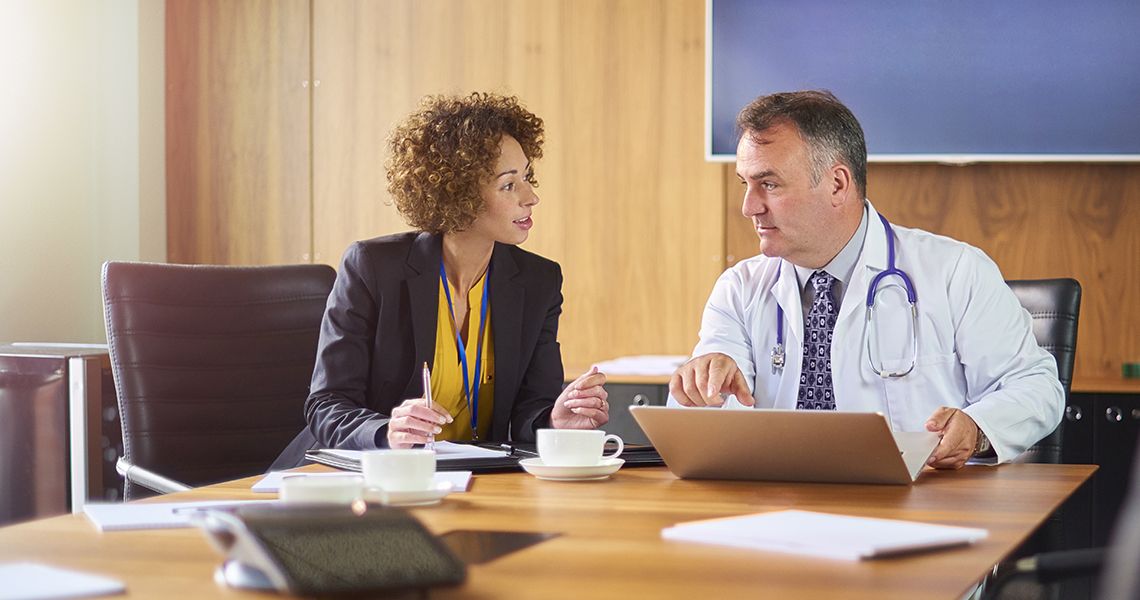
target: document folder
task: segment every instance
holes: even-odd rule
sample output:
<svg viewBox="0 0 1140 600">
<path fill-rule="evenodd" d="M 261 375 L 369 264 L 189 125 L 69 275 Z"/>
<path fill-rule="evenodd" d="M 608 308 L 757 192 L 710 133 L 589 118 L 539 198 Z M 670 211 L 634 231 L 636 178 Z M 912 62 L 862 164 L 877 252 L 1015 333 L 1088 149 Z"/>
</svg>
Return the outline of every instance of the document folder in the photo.
<svg viewBox="0 0 1140 600">
<path fill-rule="evenodd" d="M 521 471 L 518 461 L 522 459 L 537 456 L 534 444 L 508 444 L 509 450 L 500 450 L 497 455 L 490 455 L 479 457 L 450 458 L 437 460 L 437 471 L 471 471 L 475 473 L 489 473 Z M 308 460 L 343 470 L 361 472 L 360 451 L 350 451 L 330 449 L 308 450 L 305 455 Z M 622 467 L 660 466 L 665 463 L 652 445 L 626 445 L 621 457 L 625 462 Z M 443 443 L 437 441 L 437 448 Z"/>
</svg>

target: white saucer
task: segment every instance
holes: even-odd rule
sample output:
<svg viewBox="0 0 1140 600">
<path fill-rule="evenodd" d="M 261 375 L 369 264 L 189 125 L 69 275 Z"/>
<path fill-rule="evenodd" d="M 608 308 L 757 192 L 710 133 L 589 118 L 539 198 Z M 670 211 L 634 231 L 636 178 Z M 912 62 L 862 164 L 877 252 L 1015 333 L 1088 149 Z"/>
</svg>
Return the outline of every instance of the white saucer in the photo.
<svg viewBox="0 0 1140 600">
<path fill-rule="evenodd" d="M 518 464 L 526 471 L 540 479 L 563 481 L 579 481 L 604 479 L 620 469 L 624 462 L 622 458 L 604 458 L 598 464 L 590 466 L 559 466 L 545 465 L 539 457 L 520 460 Z"/>
<path fill-rule="evenodd" d="M 363 498 L 367 501 L 372 501 L 391 506 L 415 506 L 430 505 L 438 503 L 446 496 L 452 492 L 453 488 L 451 482 L 436 482 L 432 487 L 425 490 L 405 491 L 388 491 L 381 488 L 364 488 Z"/>
</svg>

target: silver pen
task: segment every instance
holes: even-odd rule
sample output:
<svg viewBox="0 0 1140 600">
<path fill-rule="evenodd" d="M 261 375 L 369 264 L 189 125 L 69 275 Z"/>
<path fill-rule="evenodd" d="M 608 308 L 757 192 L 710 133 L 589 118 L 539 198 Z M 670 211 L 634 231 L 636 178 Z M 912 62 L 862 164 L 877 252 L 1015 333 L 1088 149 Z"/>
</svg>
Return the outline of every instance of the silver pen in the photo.
<svg viewBox="0 0 1140 600">
<path fill-rule="evenodd" d="M 433 405 L 432 395 L 430 385 L 430 370 L 427 362 L 423 362 L 422 375 L 422 380 L 424 391 L 424 397 L 427 403 L 428 408 L 431 409 Z M 429 434 L 429 440 L 425 445 L 425 449 L 434 451 L 434 434 Z"/>
</svg>

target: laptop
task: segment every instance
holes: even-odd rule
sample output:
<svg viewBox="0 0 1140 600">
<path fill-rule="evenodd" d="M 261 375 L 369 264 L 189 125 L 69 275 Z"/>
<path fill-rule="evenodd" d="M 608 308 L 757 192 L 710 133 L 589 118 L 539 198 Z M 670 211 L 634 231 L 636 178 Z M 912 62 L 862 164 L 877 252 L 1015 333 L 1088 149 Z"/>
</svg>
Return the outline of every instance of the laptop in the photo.
<svg viewBox="0 0 1140 600">
<path fill-rule="evenodd" d="M 843 483 L 910 484 L 916 480 L 940 439 L 937 434 L 928 432 L 892 432 L 884 416 L 878 413 L 766 409 L 680 408 L 653 406 L 631 406 L 630 411 L 671 471 L 680 478 Z"/>
</svg>

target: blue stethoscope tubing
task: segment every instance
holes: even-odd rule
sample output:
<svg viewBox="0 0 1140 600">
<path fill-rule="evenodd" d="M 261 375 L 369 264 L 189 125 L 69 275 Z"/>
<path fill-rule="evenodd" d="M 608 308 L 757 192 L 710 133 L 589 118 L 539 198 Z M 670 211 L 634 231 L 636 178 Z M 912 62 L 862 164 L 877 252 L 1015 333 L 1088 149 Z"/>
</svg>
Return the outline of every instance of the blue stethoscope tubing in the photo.
<svg viewBox="0 0 1140 600">
<path fill-rule="evenodd" d="M 468 360 L 464 344 L 457 325 L 452 316 L 452 324 L 456 334 L 456 345 L 462 370 L 464 392 L 470 419 L 473 441 L 478 441 L 478 435 L 477 426 L 479 393 L 481 381 L 481 361 L 483 346 L 483 339 L 489 302 L 490 274 L 491 267 L 488 265 L 485 276 L 480 312 L 480 323 L 478 335 L 476 340 L 475 381 L 471 384 L 468 369 Z M 454 308 L 449 289 L 444 266 L 441 259 L 440 266 L 440 282 L 444 289 L 449 309 L 449 315 L 454 315 Z"/>
<path fill-rule="evenodd" d="M 867 349 L 868 361 L 873 372 L 881 378 L 898 378 L 906 376 L 916 367 L 918 346 L 917 333 L 918 322 L 917 295 L 912 281 L 908 274 L 896 266 L 895 240 L 892 227 L 886 218 L 880 214 L 879 218 L 884 226 L 888 248 L 888 267 L 873 278 L 868 287 L 866 302 L 866 323 L 864 333 Z M 880 359 L 879 366 L 875 364 L 870 336 L 873 318 L 875 298 L 879 290 L 879 283 L 888 276 L 896 276 L 901 280 L 906 293 L 912 319 L 912 354 L 910 366 L 904 370 L 896 371 L 887 370 Z M 776 343 L 771 352 L 771 360 L 773 369 L 782 369 L 785 365 L 784 330 L 783 332 L 784 314 L 783 308 L 777 304 Z"/>
</svg>

